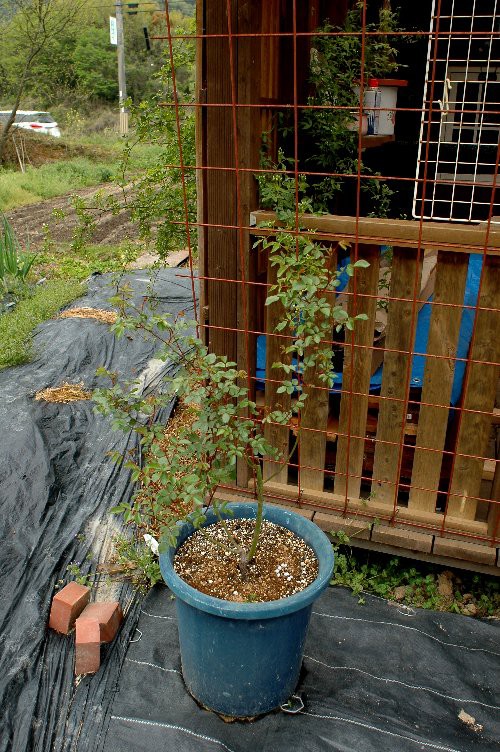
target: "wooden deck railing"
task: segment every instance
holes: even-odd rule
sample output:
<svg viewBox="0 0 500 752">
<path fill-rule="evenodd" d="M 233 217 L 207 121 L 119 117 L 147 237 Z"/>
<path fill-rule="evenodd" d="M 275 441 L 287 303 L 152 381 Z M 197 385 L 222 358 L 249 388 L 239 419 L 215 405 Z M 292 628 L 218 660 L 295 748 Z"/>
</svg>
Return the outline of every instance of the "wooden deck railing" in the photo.
<svg viewBox="0 0 500 752">
<path fill-rule="evenodd" d="M 265 487 L 270 498 L 284 499 L 357 521 L 380 519 L 382 524 L 369 534 L 373 540 L 392 541 L 404 548 L 496 565 L 500 536 L 500 463 L 495 461 L 491 438 L 492 424 L 498 422 L 495 410 L 500 365 L 500 228 L 497 224 L 468 226 L 400 220 L 300 215 L 301 234 L 310 232 L 323 241 L 351 243 L 353 257 L 367 259 L 369 268 L 356 270 L 356 285 L 347 289 L 350 310 L 368 314 L 345 339 L 341 397 L 330 398 L 316 372 L 304 373 L 304 386 L 310 396 L 300 417 L 299 455 Z M 451 400 L 470 254 L 481 254 L 483 258 L 477 305 L 471 307 L 473 323 L 460 400 L 453 408 Z M 422 263 L 430 250 L 437 256 L 423 382 L 416 390 L 410 378 L 421 295 Z M 381 386 L 378 395 L 370 393 L 377 302 L 380 298 L 379 279 L 380 249 L 380 245 L 393 247 Z M 281 314 L 275 303 L 266 310 L 267 365 L 264 403 L 267 410 L 274 409 L 279 400 L 286 409 L 286 397 L 277 393 L 277 371 L 269 366 L 281 357 L 280 338 L 273 332 Z M 252 235 L 274 234 L 272 228 L 259 226 L 276 220 L 272 212 L 257 211 L 251 214 Z M 282 452 L 289 446 L 289 430 L 273 425 L 267 435 Z M 276 468 L 270 461 L 265 463 L 265 477 L 269 478 Z M 485 482 L 485 461 L 495 464 Z M 273 266 L 268 267 L 267 282 L 273 284 Z"/>
</svg>

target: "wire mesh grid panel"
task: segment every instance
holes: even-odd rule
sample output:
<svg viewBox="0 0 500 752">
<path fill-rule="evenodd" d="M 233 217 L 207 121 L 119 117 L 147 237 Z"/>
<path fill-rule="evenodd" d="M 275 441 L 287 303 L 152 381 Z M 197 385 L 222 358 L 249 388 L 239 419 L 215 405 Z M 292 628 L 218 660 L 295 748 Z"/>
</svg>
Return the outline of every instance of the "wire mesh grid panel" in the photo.
<svg viewBox="0 0 500 752">
<path fill-rule="evenodd" d="M 191 257 L 191 278 L 199 284 L 199 324 L 210 350 L 236 361 L 259 412 L 256 422 L 266 419 L 264 434 L 276 451 L 261 458 L 267 500 L 309 507 L 328 529 L 352 525 L 376 543 L 494 566 L 497 558 L 500 482 L 496 451 L 496 403 L 499 372 L 500 232 L 493 220 L 498 166 L 498 132 L 496 74 L 498 37 L 495 1 L 481 3 L 481 15 L 459 0 L 428 0 L 412 8 L 385 1 L 373 2 L 198 0 L 195 34 L 168 24 L 167 44 L 173 75 L 165 107 L 175 111 L 180 164 L 171 165 L 182 182 L 196 175 L 197 210 L 193 211 L 186 194 L 181 215 L 171 219 L 185 230 Z M 183 98 L 176 89 L 176 47 L 192 43 L 197 52 L 195 101 Z M 234 484 L 227 483 L 219 492 L 253 497 L 256 484 L 241 461 Z M 196 122 L 196 163 L 185 161 L 183 117 L 194 110 Z"/>
<path fill-rule="evenodd" d="M 424 92 L 417 177 L 423 179 L 424 169 L 433 181 L 423 192 L 421 181 L 415 184 L 414 216 L 432 219 L 476 222 L 487 220 L 489 211 L 500 125 L 500 48 L 498 36 L 498 0 L 466 2 L 459 0 L 435 0 L 433 4 Z M 432 115 L 428 118 L 425 111 L 432 107 Z M 494 213 L 499 210 L 496 196 Z"/>
</svg>

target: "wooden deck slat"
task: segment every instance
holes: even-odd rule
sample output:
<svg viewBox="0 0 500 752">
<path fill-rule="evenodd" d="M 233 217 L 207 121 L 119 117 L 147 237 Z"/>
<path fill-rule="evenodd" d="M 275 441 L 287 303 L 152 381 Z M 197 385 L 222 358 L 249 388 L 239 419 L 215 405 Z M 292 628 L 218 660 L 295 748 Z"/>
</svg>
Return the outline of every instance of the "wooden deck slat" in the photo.
<svg viewBox="0 0 500 752">
<path fill-rule="evenodd" d="M 463 453 L 486 457 L 493 415 L 470 412 L 463 412 L 456 447 L 457 455 L 449 491 L 460 496 L 450 496 L 448 506 L 448 514 L 461 516 L 465 519 L 474 519 L 478 502 L 468 496 L 479 496 L 484 460 L 461 456 Z M 494 365 L 487 365 L 483 362 L 474 362 L 469 364 L 470 372 L 463 404 L 464 408 L 493 414 L 495 400 L 500 368 Z M 500 362 L 500 310 L 478 310 L 475 334 L 471 350 L 471 360 L 496 363 Z M 485 260 L 479 306 L 486 308 L 500 309 L 500 259 L 489 257 Z"/>
<path fill-rule="evenodd" d="M 440 538 L 436 536 L 434 542 L 433 553 L 440 556 L 445 556 L 449 558 L 459 559 L 476 562 L 487 565 L 494 566 L 497 554 L 496 549 L 486 545 L 479 545 L 475 543 L 471 543 L 461 540 L 446 538 Z"/>
<path fill-rule="evenodd" d="M 372 498 L 391 506 L 394 502 L 395 485 L 399 480 L 399 472 L 398 463 L 402 424 L 406 422 L 407 406 L 406 374 L 415 339 L 416 321 L 412 323 L 413 301 L 414 289 L 420 290 L 421 258 L 417 272 L 417 250 L 407 251 L 394 247 L 390 295 L 401 300 L 390 300 L 387 319 L 386 347 L 390 350 L 398 350 L 402 352 L 386 352 L 384 358 L 384 368 L 382 378 L 381 396 L 387 398 L 380 400 L 373 470 Z M 396 442 L 391 444 L 382 442 Z"/>
<path fill-rule="evenodd" d="M 417 272 L 417 250 L 408 251 L 395 247 L 393 253 L 393 260 L 390 295 L 400 300 L 389 300 L 386 346 L 389 350 L 397 350 L 403 352 L 393 352 L 389 351 L 385 353 L 381 392 L 382 398 L 378 418 L 373 473 L 372 498 L 387 505 L 392 505 L 395 497 L 395 486 L 399 481 L 399 445 L 402 435 L 402 425 L 406 422 L 407 404 L 406 376 L 408 364 L 414 344 L 416 321 L 412 325 L 413 299 L 415 289 L 420 290 L 421 258 Z"/>
<path fill-rule="evenodd" d="M 362 247 L 362 257 L 370 263 L 369 268 L 356 270 L 356 310 L 353 309 L 354 296 L 349 296 L 348 307 L 351 315 L 362 313 L 367 314 L 367 320 L 356 321 L 353 333 L 346 331 L 346 345 L 345 349 L 339 427 L 339 433 L 334 486 L 336 494 L 347 494 L 358 497 L 360 489 L 364 449 L 364 438 L 352 438 L 352 436 L 364 437 L 366 430 L 369 385 L 371 374 L 371 350 L 363 349 L 373 345 L 380 258 L 380 249 L 374 245 Z M 351 389 L 351 373 L 352 375 L 352 391 L 357 393 L 355 397 L 347 392 Z M 351 348 L 351 342 L 360 347 Z M 348 431 L 352 435 L 348 443 Z M 374 297 L 363 297 L 369 295 Z"/>
<path fill-rule="evenodd" d="M 464 254 L 445 252 L 439 252 L 438 257 L 434 298 L 434 303 L 449 303 L 460 307 L 442 306 L 436 305 L 432 306 L 427 349 L 427 353 L 446 357 L 450 360 L 439 358 L 426 358 L 422 395 L 422 405 L 420 410 L 412 475 L 409 508 L 416 508 L 429 511 L 435 511 L 439 483 L 447 428 L 449 410 L 434 405 L 447 405 L 450 401 L 455 370 L 455 363 L 453 359 L 456 355 L 468 267 L 468 258 Z M 439 451 L 428 452 L 426 447 Z M 422 489 L 437 489 L 431 492 Z"/>
<path fill-rule="evenodd" d="M 300 427 L 313 430 L 300 432 L 299 441 L 300 481 L 301 487 L 322 490 L 324 485 L 324 472 L 326 448 L 329 399 L 328 384 L 320 379 L 320 366 L 316 365 L 312 368 L 305 369 L 303 377 L 304 391 L 307 396 L 300 418 Z M 336 268 L 337 254 L 332 251 L 328 263 Z M 306 351 L 306 358 L 318 350 L 317 346 Z M 334 294 L 327 294 L 328 303 L 334 305 Z"/>
<path fill-rule="evenodd" d="M 274 362 L 291 363 L 291 356 L 282 354 L 282 347 L 289 342 L 274 334 L 276 325 L 284 319 L 284 312 L 283 305 L 277 301 L 266 307 L 266 373 L 265 396 L 265 410 L 266 414 L 274 410 L 290 411 L 291 395 L 276 392 L 285 373 L 280 369 L 273 369 L 272 366 Z M 287 457 L 289 450 L 289 436 L 290 432 L 288 426 L 272 424 L 265 424 L 264 433 L 266 440 L 277 449 L 282 457 Z M 277 463 L 271 460 L 265 461 L 263 467 L 264 481 L 275 475 L 276 482 L 287 483 L 288 465 L 284 464 L 281 469 Z M 267 278 L 268 284 L 273 285 L 277 283 L 277 267 L 272 265 L 269 256 Z M 279 334 L 286 334 L 285 330 Z"/>
<path fill-rule="evenodd" d="M 311 489 L 304 489 L 301 495 L 300 504 L 302 508 L 313 508 L 319 511 L 336 511 L 343 512 L 346 497 L 326 491 L 315 491 Z M 357 497 L 350 497 L 348 513 L 351 518 L 355 516 L 360 521 L 378 518 L 382 520 L 390 520 L 392 511 L 386 504 Z M 439 533 L 443 519 L 443 515 L 416 510 L 410 510 L 405 507 L 397 507 L 396 522 L 401 524 L 416 525 Z M 446 532 L 472 533 L 471 535 L 488 538 L 488 524 L 484 521 L 468 520 L 453 516 L 446 516 Z M 286 499 L 298 503 L 298 487 L 290 484 L 281 484 L 273 481 L 264 484 L 264 495 L 268 501 L 280 500 L 284 504 Z M 251 483 L 248 488 L 253 489 Z"/>
</svg>

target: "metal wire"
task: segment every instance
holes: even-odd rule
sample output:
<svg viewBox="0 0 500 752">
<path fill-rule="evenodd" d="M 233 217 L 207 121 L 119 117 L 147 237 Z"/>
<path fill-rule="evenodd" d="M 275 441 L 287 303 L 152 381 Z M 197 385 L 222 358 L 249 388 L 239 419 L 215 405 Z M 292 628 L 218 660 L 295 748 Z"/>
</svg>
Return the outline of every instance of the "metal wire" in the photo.
<svg viewBox="0 0 500 752">
<path fill-rule="evenodd" d="M 489 506 L 490 522 L 463 519 L 463 530 L 454 516 L 450 521 L 450 501 L 463 498 L 452 486 L 458 462 L 494 462 L 494 477 L 500 472 L 499 461 L 481 441 L 478 452 L 459 450 L 458 441 L 470 416 L 480 417 L 486 426 L 498 417 L 490 410 L 468 406 L 467 400 L 476 368 L 500 369 L 500 362 L 494 357 L 480 359 L 474 355 L 479 315 L 499 319 L 499 301 L 483 299 L 485 269 L 500 252 L 496 229 L 498 202 L 496 192 L 500 152 L 497 148 L 495 165 L 477 153 L 470 178 L 459 175 L 459 155 L 450 179 L 437 172 L 436 164 L 452 165 L 440 149 L 447 139 L 442 138 L 434 155 L 435 137 L 432 129 L 439 114 L 438 87 L 442 83 L 441 66 L 450 58 L 454 39 L 470 45 L 465 67 L 463 102 L 456 94 L 445 112 L 450 118 L 476 118 L 477 122 L 500 131 L 500 102 L 489 103 L 486 123 L 483 109 L 466 99 L 467 70 L 474 71 L 481 62 L 471 45 L 481 40 L 488 46 L 488 67 L 500 38 L 493 22 L 489 31 L 455 29 L 447 0 L 437 0 L 426 30 L 391 31 L 386 34 L 396 40 L 406 37 L 429 41 L 426 86 L 421 108 L 405 103 L 395 109 L 399 118 L 421 114 L 420 166 L 415 177 L 405 174 L 364 174 L 361 168 L 368 139 L 358 127 L 355 170 L 330 172 L 303 162 L 299 133 L 302 112 L 353 111 L 337 103 L 317 104 L 309 97 L 310 89 L 302 80 L 310 45 L 315 38 L 349 36 L 360 40 L 360 61 L 358 121 L 363 121 L 368 46 L 373 37 L 380 39 L 384 33 L 367 25 L 367 2 L 362 2 L 360 32 L 303 28 L 302 7 L 294 0 L 290 4 L 274 3 L 266 12 L 280 14 L 282 26 L 278 31 L 240 29 L 232 0 L 223 1 L 228 29 L 211 33 L 199 22 L 196 34 L 179 34 L 172 30 L 166 1 L 167 34 L 150 38 L 167 41 L 172 77 L 172 100 L 162 102 L 162 106 L 174 109 L 180 163 L 164 165 L 181 173 L 184 217 L 170 220 L 185 229 L 189 254 L 189 273 L 178 273 L 190 279 L 196 307 L 196 282 L 208 290 L 215 284 L 239 297 L 238 315 L 233 325 L 222 325 L 209 306 L 207 322 L 198 315 L 200 326 L 209 333 L 224 332 L 238 342 L 239 367 L 245 369 L 248 392 L 282 382 L 268 371 L 262 376 L 254 370 L 256 338 L 262 335 L 290 345 L 294 334 L 266 331 L 262 305 L 270 284 L 263 273 L 247 273 L 259 260 L 250 238 L 274 232 L 272 228 L 255 228 L 246 213 L 242 197 L 243 185 L 254 176 L 278 175 L 292 177 L 295 196 L 293 227 L 285 229 L 294 239 L 297 254 L 301 236 L 334 246 L 340 238 L 351 243 L 350 263 L 364 258 L 366 246 L 392 245 L 409 251 L 407 264 L 414 264 L 410 294 L 398 295 L 390 288 L 383 294 L 362 290 L 357 272 L 342 295 L 353 316 L 383 299 L 391 323 L 391 311 L 406 303 L 407 348 L 383 343 L 384 363 L 400 355 L 404 362 L 397 393 L 387 389 L 383 370 L 381 394 L 358 388 L 356 370 L 379 346 L 358 340 L 357 330 L 347 339 L 333 336 L 320 344 L 341 349 L 350 368 L 331 398 L 336 442 L 328 441 L 328 451 L 336 461 L 327 465 L 320 455 L 314 464 L 304 462 L 304 443 L 320 435 L 328 439 L 329 428 L 305 425 L 299 411 L 292 431 L 298 435 L 297 451 L 288 463 L 291 474 L 286 493 L 276 493 L 274 484 L 266 497 L 290 503 L 291 496 L 300 505 L 373 519 L 369 498 L 365 507 L 353 503 L 350 487 L 362 488 L 361 496 L 380 486 L 390 489 L 390 499 L 381 514 L 379 501 L 375 515 L 390 525 L 401 524 L 437 535 L 497 545 L 498 538 L 500 499 L 489 499 L 482 488 L 466 499 Z M 476 300 L 459 303 L 422 298 L 420 274 L 426 248 L 481 255 L 482 265 Z M 352 223 L 349 233 L 304 228 L 300 207 L 300 176 L 317 180 L 329 177 L 354 187 Z M 193 102 L 179 102 L 173 51 L 178 40 L 194 42 L 201 57 L 212 40 L 222 40 L 219 75 L 225 77 L 230 97 L 217 93 L 204 97 L 205 80 L 198 82 L 199 97 Z M 422 198 L 413 225 L 418 228 L 409 239 L 398 237 L 395 226 L 362 225 L 362 192 L 367 184 L 413 187 Z M 275 119 L 279 113 L 289 113 L 293 123 L 291 166 L 281 170 L 242 160 L 241 119 L 250 118 L 256 130 L 262 114 Z M 181 108 L 188 108 L 200 114 L 230 112 L 231 143 L 226 144 L 227 163 L 212 164 L 205 150 L 194 165 L 185 163 L 182 147 Z M 429 305 L 431 319 L 447 309 L 472 318 L 468 353 L 433 354 L 416 342 L 420 308 Z M 215 220 L 206 209 L 194 222 L 190 219 L 185 179 L 190 170 L 203 178 L 221 171 L 234 176 L 235 214 Z M 462 241 L 456 233 L 442 241 L 427 241 L 426 191 L 431 191 L 432 202 L 445 187 L 451 186 L 454 204 L 468 213 L 467 221 L 474 221 L 473 208 L 483 213 L 484 228 Z M 254 75 L 252 70 L 241 72 L 240 46 L 253 40 L 272 44 L 274 56 L 281 50 L 281 64 L 291 67 L 289 84 L 282 77 L 261 96 L 256 85 L 254 102 L 240 96 L 241 77 Z M 426 365 L 440 361 L 465 368 L 459 403 L 423 400 L 413 381 L 413 364 L 416 357 L 426 358 Z M 192 232 L 235 232 L 234 252 L 238 259 L 237 273 L 224 275 L 202 255 L 201 268 L 197 271 Z M 441 448 L 420 446 L 408 432 L 407 414 L 412 413 L 415 428 L 422 410 L 438 408 L 447 427 L 446 440 Z M 409 481 L 416 449 L 443 461 L 437 489 Z M 355 469 L 360 444 L 376 456 L 385 449 L 394 451 L 397 459 L 389 477 L 375 478 L 368 457 Z M 425 522 L 409 507 L 401 520 L 401 511 L 412 489 L 431 494 L 438 505 Z M 303 483 L 305 470 L 320 473 L 328 487 L 342 487 L 342 493 L 316 493 L 313 504 Z M 390 439 L 380 430 L 380 413 L 391 404 L 398 410 L 397 440 Z M 308 389 L 309 399 L 330 390 L 325 384 L 310 383 L 300 363 L 295 373 L 300 389 Z M 224 489 L 255 496 L 255 478 L 252 489 L 228 484 Z M 481 170 L 493 168 L 490 185 L 481 184 Z M 369 419 L 375 422 L 368 432 L 354 428 Z M 473 206 L 457 194 L 460 189 L 471 192 Z M 361 420 L 356 408 L 367 401 L 367 414 Z M 477 103 L 486 105 L 487 85 Z M 343 446 L 343 466 L 338 461 L 338 445 Z M 395 108 L 379 106 L 378 113 L 393 112 Z M 247 12 L 259 13 L 260 3 Z M 206 136 L 206 123 L 198 137 Z M 205 69 L 207 80 L 215 74 Z M 458 17 L 467 22 L 467 14 Z M 481 18 L 490 19 L 488 11 Z"/>
</svg>

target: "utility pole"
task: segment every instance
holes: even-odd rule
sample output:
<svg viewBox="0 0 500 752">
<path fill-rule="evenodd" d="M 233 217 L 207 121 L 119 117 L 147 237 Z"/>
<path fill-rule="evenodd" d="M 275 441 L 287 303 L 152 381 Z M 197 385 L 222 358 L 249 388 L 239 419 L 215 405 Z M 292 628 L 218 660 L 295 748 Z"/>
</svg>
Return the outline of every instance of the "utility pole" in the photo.
<svg viewBox="0 0 500 752">
<path fill-rule="evenodd" d="M 128 133 L 128 113 L 124 104 L 127 98 L 125 60 L 124 34 L 123 19 L 123 8 L 121 0 L 117 0 L 116 5 L 117 48 L 118 58 L 118 72 L 119 94 L 119 132 L 123 135 Z"/>
</svg>

